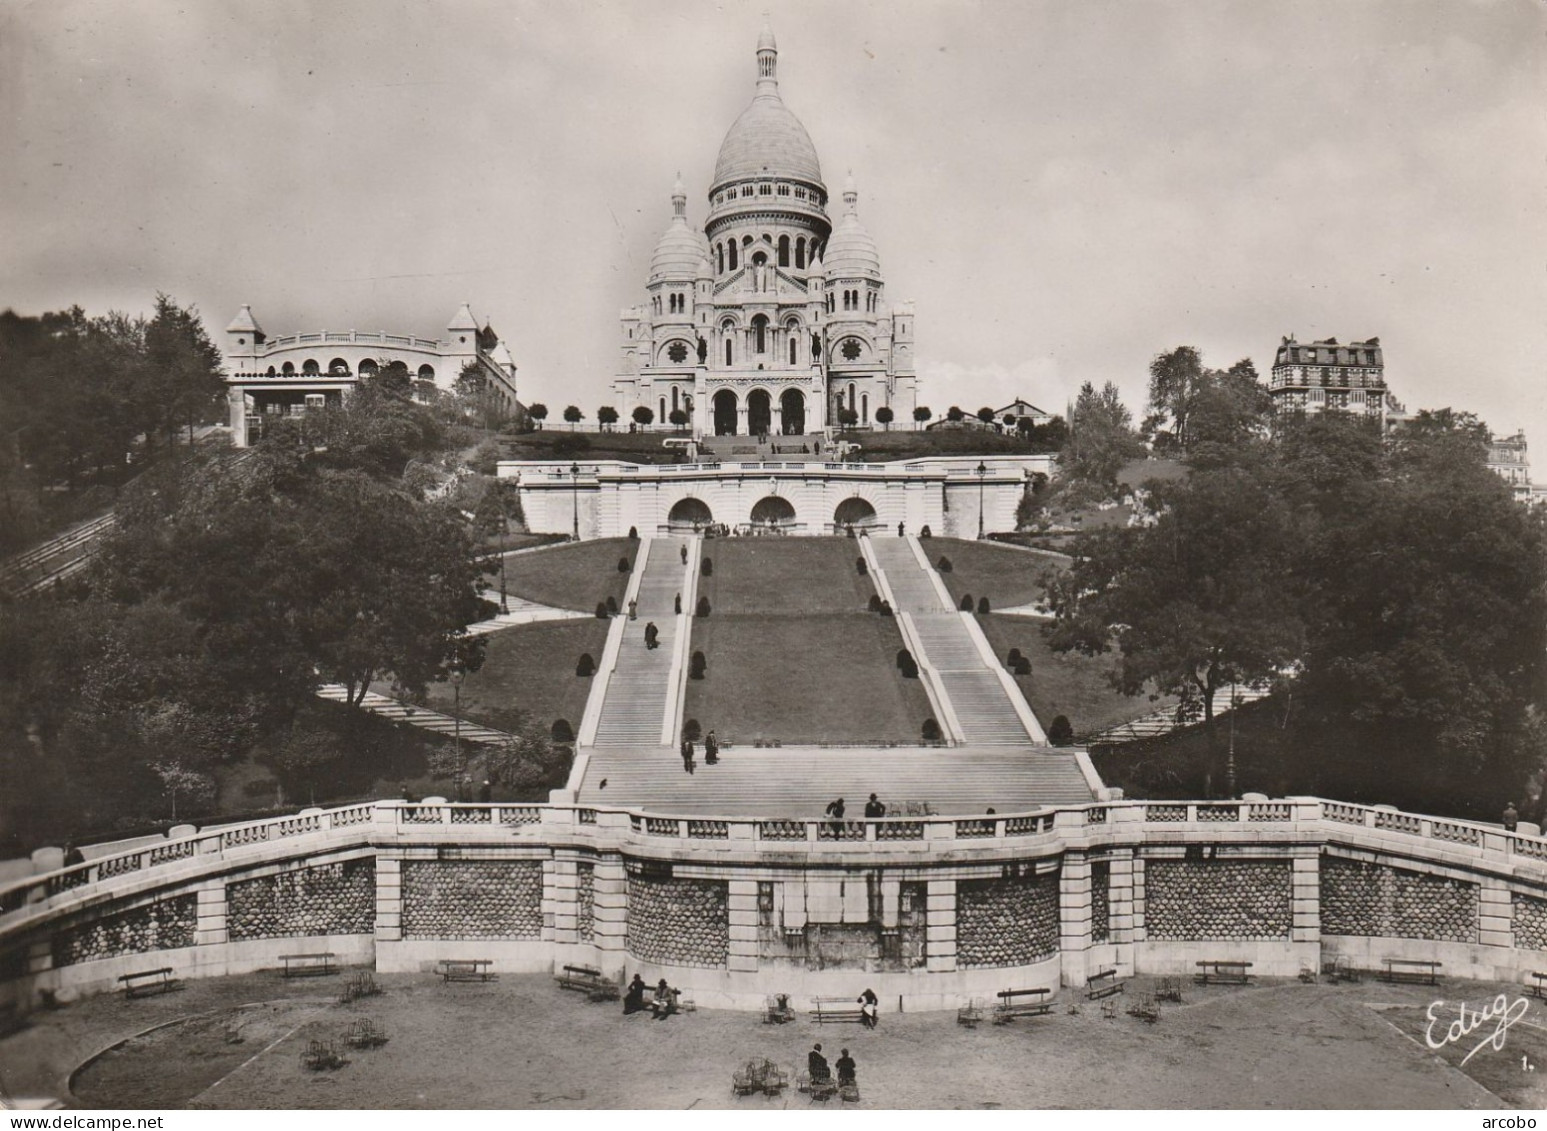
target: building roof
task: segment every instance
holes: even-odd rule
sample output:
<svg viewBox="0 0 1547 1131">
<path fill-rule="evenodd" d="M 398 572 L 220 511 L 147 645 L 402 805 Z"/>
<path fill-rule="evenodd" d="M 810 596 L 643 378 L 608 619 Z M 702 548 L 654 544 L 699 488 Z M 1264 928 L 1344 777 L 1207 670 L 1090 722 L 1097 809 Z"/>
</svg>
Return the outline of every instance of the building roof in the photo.
<svg viewBox="0 0 1547 1131">
<path fill-rule="evenodd" d="M 755 96 L 726 134 L 718 154 L 711 192 L 725 182 L 763 176 L 784 177 L 821 185 L 821 172 L 816 150 L 804 126 L 780 98 L 776 74 L 770 66 L 768 74 L 759 73 Z M 777 57 L 772 34 L 766 31 L 757 51 Z"/>
<path fill-rule="evenodd" d="M 688 226 L 685 215 L 685 194 L 679 178 L 673 193 L 674 213 L 670 224 L 658 242 L 652 255 L 648 278 L 649 282 L 664 280 L 691 280 L 708 271 L 708 246 L 703 235 Z"/>
<path fill-rule="evenodd" d="M 1018 399 L 1003 407 L 995 410 L 997 416 L 1008 413 L 1013 413 L 1017 415 L 1032 416 L 1036 415 L 1047 416 L 1051 415 L 1030 402 L 1023 399 Z"/>
<path fill-rule="evenodd" d="M 250 305 L 243 304 L 237 314 L 226 328 L 226 332 L 233 333 L 242 333 L 259 334 L 263 333 L 252 314 Z"/>
<path fill-rule="evenodd" d="M 1335 338 L 1300 344 L 1290 335 L 1282 339 L 1275 358 L 1275 365 L 1298 364 L 1377 366 L 1383 365 L 1379 337 L 1373 337 L 1367 341 L 1352 341 L 1344 345 Z"/>
<path fill-rule="evenodd" d="M 446 327 L 450 331 L 470 331 L 477 332 L 479 327 L 471 311 L 469 303 L 463 303 Z"/>
<path fill-rule="evenodd" d="M 823 256 L 823 268 L 828 279 L 857 276 L 880 279 L 881 273 L 878 250 L 873 239 L 858 218 L 857 207 L 857 195 L 851 173 L 844 192 L 845 210 L 828 241 Z"/>
</svg>

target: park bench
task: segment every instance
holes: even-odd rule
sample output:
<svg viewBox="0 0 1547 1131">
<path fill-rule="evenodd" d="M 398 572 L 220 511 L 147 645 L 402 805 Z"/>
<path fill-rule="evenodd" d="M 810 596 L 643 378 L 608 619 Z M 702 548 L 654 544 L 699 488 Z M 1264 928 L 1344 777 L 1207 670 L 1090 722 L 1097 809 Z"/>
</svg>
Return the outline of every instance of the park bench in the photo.
<svg viewBox="0 0 1547 1131">
<path fill-rule="evenodd" d="M 968 999 L 958 1008 L 956 1022 L 973 1029 L 983 1020 L 986 1006 L 984 1001 L 980 999 Z"/>
<path fill-rule="evenodd" d="M 1382 980 L 1392 983 L 1402 982 L 1436 985 L 1442 965 L 1440 961 L 1397 958 L 1384 958 L 1385 969 L 1381 976 Z"/>
<path fill-rule="evenodd" d="M 1095 1000 L 1124 992 L 1125 982 L 1118 980 L 1118 972 L 1116 968 L 1107 968 L 1098 971 L 1087 978 L 1086 995 L 1087 1000 Z"/>
<path fill-rule="evenodd" d="M 492 970 L 492 959 L 443 959 L 439 964 L 443 983 L 476 981 L 484 983 L 493 980 L 497 977 Z"/>
<path fill-rule="evenodd" d="M 863 1010 L 857 1001 L 846 997 L 814 997 L 812 1000 L 814 1007 L 809 1013 L 819 1024 L 852 1022 L 859 1023 L 863 1021 Z"/>
<path fill-rule="evenodd" d="M 574 990 L 585 993 L 590 1001 L 616 1000 L 619 996 L 618 986 L 597 968 L 583 965 L 566 965 L 556 979 L 561 988 Z"/>
<path fill-rule="evenodd" d="M 1527 977 L 1526 989 L 1528 994 L 1541 998 L 1547 998 L 1547 972 L 1532 972 Z"/>
<path fill-rule="evenodd" d="M 1194 980 L 1201 985 L 1220 984 L 1247 985 L 1252 975 L 1248 972 L 1253 963 L 1239 960 L 1201 960 L 1196 963 L 1200 970 Z"/>
<path fill-rule="evenodd" d="M 118 980 L 123 984 L 126 998 L 133 998 L 172 991 L 176 985 L 171 967 L 130 973 L 120 976 Z"/>
<path fill-rule="evenodd" d="M 283 976 L 286 978 L 330 975 L 335 973 L 334 962 L 336 955 L 331 952 L 315 952 L 301 954 L 279 955 L 280 959 L 284 964 Z"/>
<path fill-rule="evenodd" d="M 1010 989 L 1001 991 L 996 995 L 999 1000 L 995 1007 L 993 1020 L 995 1024 L 1009 1023 L 1018 1017 L 1048 1015 L 1052 1009 L 1052 1004 L 1049 998 L 1050 990 L 1046 987 L 1018 989 Z"/>
</svg>

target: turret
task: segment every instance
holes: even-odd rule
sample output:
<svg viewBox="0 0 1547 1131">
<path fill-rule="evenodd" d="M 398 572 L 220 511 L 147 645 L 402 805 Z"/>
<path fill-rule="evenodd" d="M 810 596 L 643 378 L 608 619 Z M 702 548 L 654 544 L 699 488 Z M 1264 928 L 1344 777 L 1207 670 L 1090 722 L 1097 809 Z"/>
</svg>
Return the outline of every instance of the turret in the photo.
<svg viewBox="0 0 1547 1131">
<path fill-rule="evenodd" d="M 252 314 L 250 305 L 244 304 L 225 330 L 225 339 L 222 350 L 227 372 L 256 372 L 256 359 L 266 337 Z"/>
</svg>

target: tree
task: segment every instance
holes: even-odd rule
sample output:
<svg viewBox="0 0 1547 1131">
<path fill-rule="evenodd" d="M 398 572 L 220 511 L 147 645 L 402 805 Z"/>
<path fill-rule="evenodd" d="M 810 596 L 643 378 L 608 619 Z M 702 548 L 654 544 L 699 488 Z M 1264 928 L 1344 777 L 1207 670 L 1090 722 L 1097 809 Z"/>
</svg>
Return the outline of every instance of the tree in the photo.
<svg viewBox="0 0 1547 1131">
<path fill-rule="evenodd" d="M 530 405 L 527 410 L 529 417 L 535 422 L 539 431 L 542 427 L 542 423 L 548 415 L 549 410 L 547 406 L 539 401 Z"/>
<path fill-rule="evenodd" d="M 1088 380 L 1083 384 L 1071 414 L 1069 425 L 1069 439 L 1062 450 L 1061 463 L 1066 477 L 1109 491 L 1116 488 L 1118 473 L 1129 460 L 1141 457 L 1145 449 L 1131 427 L 1131 416 L 1114 384 L 1109 381 L 1099 393 Z"/>
<path fill-rule="evenodd" d="M 946 416 L 947 420 L 953 423 L 959 423 L 964 419 L 965 413 L 958 406 L 952 405 L 947 411 Z"/>
<path fill-rule="evenodd" d="M 619 418 L 619 413 L 615 407 L 608 405 L 603 405 L 597 409 L 597 420 L 603 430 L 609 430 L 611 425 L 615 424 Z"/>
<path fill-rule="evenodd" d="M 923 424 L 929 421 L 932 415 L 931 410 L 926 406 L 916 406 L 913 412 L 913 420 L 919 424 Z"/>
<path fill-rule="evenodd" d="M 839 410 L 838 417 L 838 421 L 844 430 L 852 429 L 857 424 L 859 419 L 858 414 L 855 410 L 847 408 Z"/>
<path fill-rule="evenodd" d="M 513 720 L 504 720 L 504 729 L 513 736 L 505 744 L 490 748 L 485 755 L 485 770 L 490 780 L 516 791 L 526 800 L 546 800 L 549 790 L 562 787 L 568 775 L 573 756 L 570 750 L 554 741 L 551 730 L 525 710 L 518 710 Z"/>
<path fill-rule="evenodd" d="M 577 423 L 584 419 L 584 414 L 581 409 L 574 405 L 568 405 L 563 412 L 563 419 L 571 425 L 572 431 Z"/>
<path fill-rule="evenodd" d="M 679 430 L 685 427 L 690 419 L 687 412 L 679 408 L 671 410 L 668 419 L 671 424 Z"/>
<path fill-rule="evenodd" d="M 1157 356 L 1151 363 L 1148 413 L 1140 430 L 1143 436 L 1152 439 L 1156 452 L 1176 451 L 1188 455 L 1195 466 L 1216 466 L 1239 458 L 1244 446 L 1266 437 L 1272 412 L 1271 398 L 1248 357 L 1224 371 L 1205 368 L 1198 350 L 1187 345 Z"/>
<path fill-rule="evenodd" d="M 875 414 L 875 418 L 877 422 L 882 424 L 885 429 L 889 432 L 889 426 L 895 418 L 893 410 L 888 406 L 883 405 L 877 408 Z"/>
<path fill-rule="evenodd" d="M 1303 649 L 1302 590 L 1292 567 L 1300 542 L 1297 518 L 1263 471 L 1233 468 L 1194 475 L 1176 484 L 1148 484 L 1162 510 L 1156 526 L 1084 535 L 1076 542 L 1070 569 L 1043 582 L 1056 621 L 1046 630 L 1053 649 L 1095 655 L 1117 647 L 1122 658 L 1113 675 L 1114 686 L 1130 696 L 1146 690 L 1177 696 L 1203 715 L 1213 747 L 1214 693 L 1233 683 L 1260 684 L 1300 657 Z"/>
<path fill-rule="evenodd" d="M 1018 419 L 1012 414 L 1007 414 L 1000 420 L 1005 429 L 1017 429 Z"/>
<path fill-rule="evenodd" d="M 654 418 L 653 412 L 649 407 L 641 405 L 636 407 L 632 413 L 632 418 L 635 423 L 641 426 L 648 426 L 653 422 Z"/>
<path fill-rule="evenodd" d="M 1201 356 L 1196 347 L 1183 346 L 1157 356 L 1151 361 L 1148 412 L 1141 430 L 1144 436 L 1153 440 L 1157 449 L 1163 451 L 1174 447 L 1186 451 L 1189 441 L 1188 424 L 1194 397 L 1205 379 Z"/>
<path fill-rule="evenodd" d="M 995 417 L 995 412 L 991 407 L 983 406 L 977 411 L 976 415 L 980 422 L 986 425 L 994 423 Z"/>
</svg>

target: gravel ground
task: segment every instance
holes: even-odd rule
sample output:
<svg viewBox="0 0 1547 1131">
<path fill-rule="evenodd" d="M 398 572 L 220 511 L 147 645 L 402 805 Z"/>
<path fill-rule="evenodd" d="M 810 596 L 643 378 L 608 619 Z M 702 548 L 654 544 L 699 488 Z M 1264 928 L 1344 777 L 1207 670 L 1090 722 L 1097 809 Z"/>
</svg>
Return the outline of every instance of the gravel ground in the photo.
<svg viewBox="0 0 1547 1131">
<path fill-rule="evenodd" d="M 384 994 L 342 1007 L 333 1001 L 342 978 L 290 982 L 266 974 L 191 982 L 181 992 L 133 1001 L 107 994 L 42 1015 L 0 1044 L 0 1077 L 12 1096 L 58 1095 L 71 1070 L 102 1049 L 112 1048 L 77 1074 L 74 1103 L 85 1107 L 304 1108 L 804 1108 L 805 1095 L 732 1097 L 730 1074 L 747 1059 L 764 1057 L 795 1067 L 817 1039 L 833 1061 L 845 1045 L 857 1060 L 862 1108 L 1432 1108 L 1541 1107 L 1547 1096 L 1530 1066 L 1547 1062 L 1538 1001 L 1506 1035 L 1504 1049 L 1484 1048 L 1462 1069 L 1458 1062 L 1493 1026 L 1436 1053 L 1424 1047 L 1425 1007 L 1440 994 L 1447 1024 L 1461 995 L 1475 1007 L 1517 987 L 1457 983 L 1440 987 L 1274 983 L 1244 989 L 1188 987 L 1183 1005 L 1166 1005 L 1152 1026 L 1124 1014 L 1109 1020 L 1070 990 L 1054 1016 L 965 1030 L 948 1013 L 886 1014 L 874 1033 L 849 1025 L 818 1027 L 804 1018 L 783 1027 L 765 1026 L 755 1014 L 704 1010 L 658 1022 L 560 990 L 546 976 L 506 976 L 494 983 L 445 985 L 425 975 L 379 975 Z M 310 1039 L 335 1040 L 350 1062 L 338 1071 L 310 1073 L 298 1061 Z M 371 1051 L 346 1050 L 341 1039 L 351 1020 L 368 1016 L 387 1031 L 389 1044 Z M 163 1022 L 173 1023 L 120 1045 L 116 1043 Z"/>
</svg>

